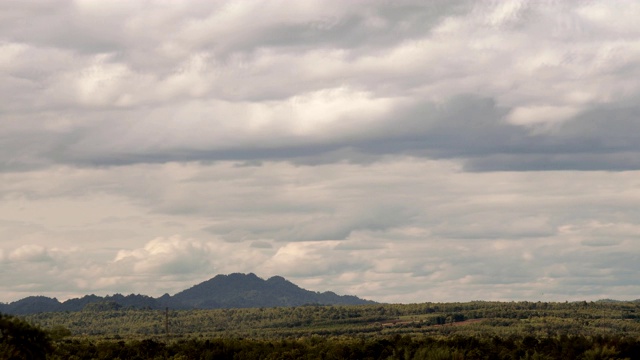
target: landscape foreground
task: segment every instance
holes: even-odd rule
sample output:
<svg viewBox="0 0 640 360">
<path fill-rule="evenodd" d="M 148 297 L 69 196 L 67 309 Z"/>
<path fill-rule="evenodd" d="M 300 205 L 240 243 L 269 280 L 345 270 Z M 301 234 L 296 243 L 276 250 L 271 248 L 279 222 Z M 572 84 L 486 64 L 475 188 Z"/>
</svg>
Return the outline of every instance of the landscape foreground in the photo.
<svg viewBox="0 0 640 360">
<path fill-rule="evenodd" d="M 0 318 L 2 334 L 0 349 L 0 358 L 31 359 L 45 358 L 50 359 L 640 359 L 640 303 L 608 301 L 560 303 L 536 302 L 477 302 L 464 303 L 378 304 L 366 305 L 313 305 L 289 307 L 171 310 L 110 308 L 106 306 L 90 306 L 79 312 L 48 312 L 16 317 L 4 315 Z"/>
</svg>

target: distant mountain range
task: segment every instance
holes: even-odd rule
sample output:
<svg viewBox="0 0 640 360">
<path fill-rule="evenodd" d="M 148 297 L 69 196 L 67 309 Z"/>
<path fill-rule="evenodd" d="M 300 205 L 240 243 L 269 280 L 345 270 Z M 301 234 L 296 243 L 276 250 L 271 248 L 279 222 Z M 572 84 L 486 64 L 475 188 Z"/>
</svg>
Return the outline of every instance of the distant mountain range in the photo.
<svg viewBox="0 0 640 360">
<path fill-rule="evenodd" d="M 320 293 L 303 289 L 279 276 L 274 276 L 265 281 L 252 273 L 248 274 L 235 273 L 228 275 L 218 275 L 211 279 L 203 282 L 172 296 L 166 294 L 158 298 L 142 295 L 125 295 L 117 294 L 103 297 L 92 295 L 71 299 L 61 302 L 56 299 L 43 296 L 32 296 L 6 304 L 0 303 L 0 312 L 9 314 L 22 315 L 44 312 L 96 310 L 127 308 L 160 309 L 167 307 L 174 309 L 207 309 L 297 306 L 314 304 L 321 305 L 347 305 L 374 304 L 375 302 L 348 295 L 341 296 L 331 292 Z"/>
</svg>

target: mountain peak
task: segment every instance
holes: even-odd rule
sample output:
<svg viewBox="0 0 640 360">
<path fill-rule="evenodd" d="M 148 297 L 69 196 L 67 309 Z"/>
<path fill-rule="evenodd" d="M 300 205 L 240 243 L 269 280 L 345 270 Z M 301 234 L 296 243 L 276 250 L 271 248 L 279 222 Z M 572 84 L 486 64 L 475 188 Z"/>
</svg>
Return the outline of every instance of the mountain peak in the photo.
<svg viewBox="0 0 640 360">
<path fill-rule="evenodd" d="M 93 295 L 86 295 L 81 298 L 70 299 L 61 304 L 58 300 L 40 296 L 33 296 L 8 304 L 0 304 L 0 312 L 16 314 L 25 314 L 41 312 L 62 311 L 79 311 L 86 308 L 88 304 L 110 302 L 122 307 L 157 309 L 168 307 L 176 309 L 194 309 L 268 307 L 291 306 L 298 306 L 310 304 L 327 305 L 346 305 L 369 304 L 374 302 L 360 299 L 349 295 L 341 296 L 331 292 L 320 293 L 303 289 L 281 276 L 273 276 L 266 281 L 255 274 L 232 273 L 228 275 L 221 274 L 195 285 L 172 296 L 165 294 L 157 299 L 144 295 L 128 295 L 116 294 L 104 297 Z"/>
<path fill-rule="evenodd" d="M 341 296 L 334 294 L 330 296 L 303 289 L 292 283 L 281 276 L 274 276 L 265 280 L 252 273 L 247 274 L 239 273 L 234 273 L 229 275 L 218 275 L 211 279 L 196 285 L 173 296 L 171 300 L 188 307 L 195 308 L 220 308 L 298 306 L 308 304 L 336 305 L 341 304 L 360 304 L 373 303 L 353 296 Z"/>
</svg>

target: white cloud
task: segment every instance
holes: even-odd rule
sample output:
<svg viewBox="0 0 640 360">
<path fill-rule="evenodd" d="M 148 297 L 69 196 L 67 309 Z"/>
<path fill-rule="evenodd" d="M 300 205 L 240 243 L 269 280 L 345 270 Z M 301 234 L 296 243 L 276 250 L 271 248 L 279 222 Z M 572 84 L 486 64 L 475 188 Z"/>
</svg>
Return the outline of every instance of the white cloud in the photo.
<svg viewBox="0 0 640 360">
<path fill-rule="evenodd" d="M 340 242 L 336 241 L 318 241 L 314 242 L 294 242 L 286 244 L 279 248 L 275 254 L 260 267 L 261 271 L 271 274 L 282 274 L 280 276 L 291 277 L 335 276 L 346 269 L 355 270 L 360 270 L 367 267 L 366 262 L 351 252 L 339 250 L 337 247 Z"/>
<path fill-rule="evenodd" d="M 9 253 L 8 258 L 10 261 L 23 262 L 39 262 L 50 261 L 51 259 L 47 251 L 44 247 L 37 245 L 24 245 L 16 249 Z"/>
<path fill-rule="evenodd" d="M 179 236 L 173 236 L 169 238 L 157 238 L 152 240 L 145 244 L 143 248 L 131 250 L 120 250 L 117 254 L 114 260 L 114 266 L 119 267 L 125 267 L 132 266 L 133 274 L 179 275 L 197 272 L 212 271 L 216 267 L 213 263 L 214 257 L 214 250 L 213 246 L 196 240 L 188 239 L 184 239 Z"/>
<path fill-rule="evenodd" d="M 524 125 L 533 125 L 541 123 L 557 123 L 569 119 L 578 113 L 578 108 L 563 106 L 564 107 L 547 106 L 530 106 L 528 107 L 520 107 L 514 108 L 508 117 L 509 121 L 515 124 Z"/>
<path fill-rule="evenodd" d="M 487 17 L 487 21 L 489 25 L 494 26 L 499 26 L 511 23 L 512 22 L 517 22 L 522 13 L 527 7 L 527 2 L 520 0 L 514 0 L 516 1 L 502 2 L 503 1 L 494 2 L 495 6 L 491 9 L 489 9 L 489 13 Z"/>
</svg>

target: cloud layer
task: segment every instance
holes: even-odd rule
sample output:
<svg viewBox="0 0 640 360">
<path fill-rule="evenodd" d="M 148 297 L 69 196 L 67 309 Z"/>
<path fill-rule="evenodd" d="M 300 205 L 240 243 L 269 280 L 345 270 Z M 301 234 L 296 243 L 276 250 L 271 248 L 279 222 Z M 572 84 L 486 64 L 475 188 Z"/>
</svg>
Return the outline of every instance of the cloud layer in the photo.
<svg viewBox="0 0 640 360">
<path fill-rule="evenodd" d="M 173 292 L 222 272 L 253 271 L 262 276 L 281 275 L 313 290 L 333 290 L 383 301 L 410 301 L 484 299 L 559 299 L 636 298 L 639 290 L 633 279 L 640 250 L 636 244 L 640 154 L 639 106 L 640 36 L 634 15 L 639 9 L 638 3 L 489 1 L 371 2 L 352 4 L 340 1 L 268 2 L 105 2 L 84 0 L 41 4 L 10 2 L 0 4 L 0 245 L 0 271 L 7 280 L 0 285 L 7 301 L 38 292 L 64 297 L 91 292 Z"/>
</svg>

